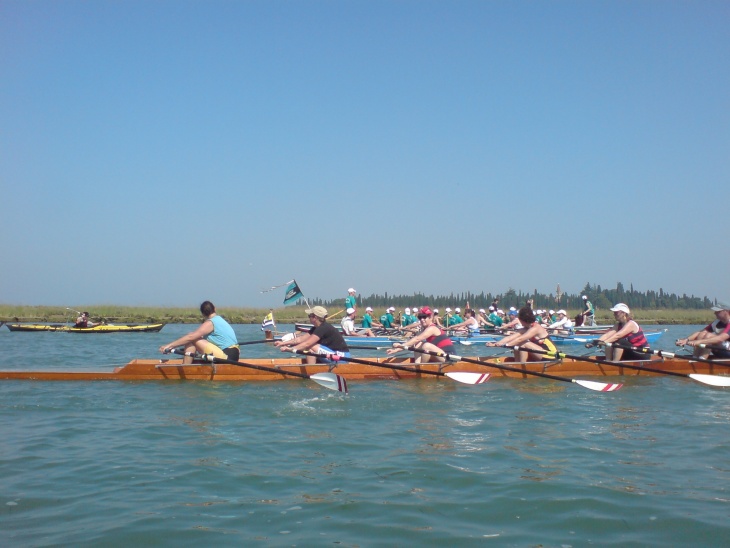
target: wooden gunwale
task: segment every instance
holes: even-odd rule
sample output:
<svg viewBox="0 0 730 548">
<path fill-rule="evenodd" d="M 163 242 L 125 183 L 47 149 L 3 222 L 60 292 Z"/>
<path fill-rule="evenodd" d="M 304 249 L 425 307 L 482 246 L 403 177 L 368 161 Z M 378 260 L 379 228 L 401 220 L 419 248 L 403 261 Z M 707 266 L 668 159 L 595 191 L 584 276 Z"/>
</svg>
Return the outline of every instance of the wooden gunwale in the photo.
<svg viewBox="0 0 730 548">
<path fill-rule="evenodd" d="M 206 364 L 182 365 L 181 360 L 166 360 L 136 359 L 111 371 L 20 371 L 6 370 L 0 371 L 0 380 L 79 381 L 117 380 L 138 381 L 156 380 L 237 381 L 270 381 L 291 378 L 285 375 L 225 364 L 216 365 Z M 348 380 L 379 379 L 440 378 L 435 376 L 381 368 L 367 365 L 342 363 L 333 368 L 325 364 L 307 365 L 300 358 L 264 359 L 243 359 L 247 363 L 279 368 L 308 375 L 330 371 L 340 374 Z M 502 359 L 499 363 L 515 368 L 569 377 L 659 376 L 659 373 L 629 369 L 568 359 L 540 362 L 518 363 Z M 493 357 L 475 357 L 486 365 L 484 366 L 468 362 L 452 362 L 445 364 L 414 364 L 411 358 L 368 358 L 372 362 L 418 367 L 432 371 L 457 371 L 490 372 L 493 378 L 534 378 L 524 373 L 485 367 Z M 711 363 L 673 359 L 654 359 L 626 363 L 685 374 L 695 373 L 706 374 L 730 374 L 730 361 L 715 362 Z"/>
</svg>

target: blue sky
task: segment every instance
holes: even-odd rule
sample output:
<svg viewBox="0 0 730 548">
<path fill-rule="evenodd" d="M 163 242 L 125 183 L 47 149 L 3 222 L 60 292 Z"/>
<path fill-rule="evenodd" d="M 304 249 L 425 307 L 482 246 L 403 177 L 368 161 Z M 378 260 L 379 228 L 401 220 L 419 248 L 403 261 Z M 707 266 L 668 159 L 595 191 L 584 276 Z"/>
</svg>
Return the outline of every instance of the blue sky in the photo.
<svg viewBox="0 0 730 548">
<path fill-rule="evenodd" d="M 261 289 L 296 278 L 307 297 L 344 297 L 350 285 L 364 295 L 528 290 L 579 292 L 587 281 L 614 288 L 618 280 L 639 290 L 654 289 L 728 299 L 728 248 L 724 231 L 730 194 L 730 3 L 673 1 L 455 1 L 65 1 L 1 0 L 0 7 L 0 181 L 2 200 L 0 303 L 68 306 L 90 304 L 190 306 L 208 298 L 220 306 L 279 306 L 284 293 L 260 294 Z"/>
</svg>

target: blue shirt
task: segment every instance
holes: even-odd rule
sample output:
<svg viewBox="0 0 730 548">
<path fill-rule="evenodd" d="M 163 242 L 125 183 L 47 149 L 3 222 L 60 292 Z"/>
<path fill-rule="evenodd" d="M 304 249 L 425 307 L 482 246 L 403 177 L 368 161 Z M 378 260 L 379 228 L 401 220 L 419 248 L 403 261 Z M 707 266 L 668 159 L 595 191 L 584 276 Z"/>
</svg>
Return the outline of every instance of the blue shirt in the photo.
<svg viewBox="0 0 730 548">
<path fill-rule="evenodd" d="M 205 339 L 220 348 L 224 349 L 238 344 L 236 335 L 233 329 L 228 322 L 218 315 L 216 315 L 209 319 L 212 322 L 214 329 Z"/>
</svg>

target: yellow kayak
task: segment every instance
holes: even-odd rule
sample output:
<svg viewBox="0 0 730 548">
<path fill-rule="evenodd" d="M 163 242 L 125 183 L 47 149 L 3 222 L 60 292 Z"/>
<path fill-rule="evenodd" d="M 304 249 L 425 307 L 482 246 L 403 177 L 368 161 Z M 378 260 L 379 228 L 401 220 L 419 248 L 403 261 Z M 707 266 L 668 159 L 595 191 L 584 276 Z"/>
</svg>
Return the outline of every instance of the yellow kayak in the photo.
<svg viewBox="0 0 730 548">
<path fill-rule="evenodd" d="M 73 333 L 123 333 L 146 332 L 159 332 L 165 324 L 164 323 L 150 324 L 127 324 L 121 325 L 105 324 L 84 328 L 78 328 L 65 324 L 34 324 L 8 323 L 7 326 L 10 331 L 28 332 L 55 331 Z"/>
</svg>

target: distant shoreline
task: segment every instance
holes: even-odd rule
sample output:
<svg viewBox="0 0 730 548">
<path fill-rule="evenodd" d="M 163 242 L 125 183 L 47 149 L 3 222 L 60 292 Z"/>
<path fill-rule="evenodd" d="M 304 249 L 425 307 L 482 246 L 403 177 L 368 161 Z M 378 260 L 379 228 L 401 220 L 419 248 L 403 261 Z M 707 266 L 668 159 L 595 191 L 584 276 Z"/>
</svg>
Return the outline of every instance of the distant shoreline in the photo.
<svg viewBox="0 0 730 548">
<path fill-rule="evenodd" d="M 196 324 L 201 322 L 199 309 L 190 307 L 147 307 L 100 305 L 79 308 L 89 312 L 93 321 L 105 320 L 109 323 L 173 323 Z M 65 323 L 75 320 L 77 311 L 62 307 L 44 306 L 5 305 L 0 304 L 0 321 L 7 322 Z M 662 309 L 642 310 L 633 310 L 636 321 L 649 325 L 672 325 L 705 324 L 715 320 L 711 310 L 692 310 Z M 232 324 L 260 324 L 269 312 L 269 308 L 249 308 L 221 307 L 217 311 Z M 308 321 L 304 306 L 273 308 L 275 322 L 281 324 L 289 324 Z M 597 310 L 596 321 L 603 325 L 613 323 L 613 314 L 607 310 Z M 333 323 L 339 323 L 344 313 L 344 309 L 330 309 L 330 316 Z M 384 308 L 375 310 L 374 316 L 378 317 L 384 313 Z M 579 311 L 568 310 L 569 317 L 574 317 Z"/>
</svg>

